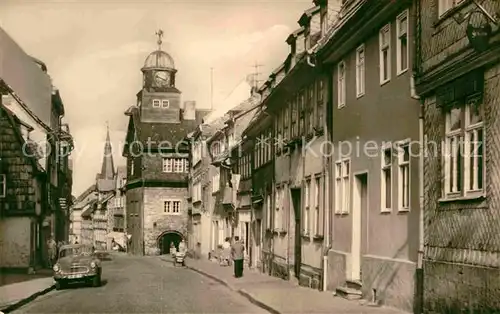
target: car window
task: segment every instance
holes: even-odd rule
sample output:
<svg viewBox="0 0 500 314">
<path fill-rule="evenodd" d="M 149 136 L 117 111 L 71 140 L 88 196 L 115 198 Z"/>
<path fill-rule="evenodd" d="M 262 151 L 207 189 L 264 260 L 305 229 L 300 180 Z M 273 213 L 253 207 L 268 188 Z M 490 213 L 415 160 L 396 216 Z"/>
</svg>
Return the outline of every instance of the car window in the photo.
<svg viewBox="0 0 500 314">
<path fill-rule="evenodd" d="M 62 250 L 59 255 L 59 257 L 65 257 L 70 256 L 75 254 L 75 250 L 72 248 L 68 248 L 63 250 Z"/>
</svg>

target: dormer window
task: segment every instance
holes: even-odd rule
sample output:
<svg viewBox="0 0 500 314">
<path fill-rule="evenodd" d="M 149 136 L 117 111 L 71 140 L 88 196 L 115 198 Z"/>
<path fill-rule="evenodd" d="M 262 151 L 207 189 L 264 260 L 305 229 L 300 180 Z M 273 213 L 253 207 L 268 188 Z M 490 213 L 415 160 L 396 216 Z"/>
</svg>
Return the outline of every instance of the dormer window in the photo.
<svg viewBox="0 0 500 314">
<path fill-rule="evenodd" d="M 169 108 L 169 100 L 165 99 L 163 99 L 162 102 L 162 108 Z"/>
<path fill-rule="evenodd" d="M 153 102 L 153 108 L 160 108 L 161 102 L 159 99 L 154 99 Z"/>
</svg>

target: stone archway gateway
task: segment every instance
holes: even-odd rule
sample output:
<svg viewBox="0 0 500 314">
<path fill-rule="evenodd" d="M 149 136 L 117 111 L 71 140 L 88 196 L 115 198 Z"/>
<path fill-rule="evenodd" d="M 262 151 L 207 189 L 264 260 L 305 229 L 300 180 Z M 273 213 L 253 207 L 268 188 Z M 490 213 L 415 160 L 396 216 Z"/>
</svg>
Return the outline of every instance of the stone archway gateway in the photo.
<svg viewBox="0 0 500 314">
<path fill-rule="evenodd" d="M 172 242 L 178 251 L 179 245 L 179 243 L 184 239 L 183 235 L 179 232 L 174 230 L 169 230 L 160 234 L 157 239 L 157 245 L 160 252 L 160 254 L 169 254 L 170 250 L 170 244 L 171 246 Z"/>
</svg>

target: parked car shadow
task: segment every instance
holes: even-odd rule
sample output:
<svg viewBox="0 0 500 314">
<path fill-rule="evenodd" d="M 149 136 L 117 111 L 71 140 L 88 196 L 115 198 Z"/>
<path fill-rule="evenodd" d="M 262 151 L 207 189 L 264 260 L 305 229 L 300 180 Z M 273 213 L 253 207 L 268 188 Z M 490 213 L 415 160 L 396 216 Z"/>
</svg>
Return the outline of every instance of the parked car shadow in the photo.
<svg viewBox="0 0 500 314">
<path fill-rule="evenodd" d="M 64 289 L 67 290 L 71 289 L 88 288 L 94 288 L 90 283 L 80 282 L 73 282 L 75 283 L 70 283 L 65 286 Z M 98 287 L 103 287 L 107 285 L 108 281 L 107 279 L 102 279 L 101 281 L 101 285 Z"/>
</svg>

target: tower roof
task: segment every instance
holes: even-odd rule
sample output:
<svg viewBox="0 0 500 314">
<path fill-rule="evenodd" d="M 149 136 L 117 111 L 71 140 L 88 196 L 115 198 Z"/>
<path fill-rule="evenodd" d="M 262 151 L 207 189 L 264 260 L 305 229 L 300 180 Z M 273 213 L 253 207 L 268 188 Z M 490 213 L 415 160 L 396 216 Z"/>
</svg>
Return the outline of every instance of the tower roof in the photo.
<svg viewBox="0 0 500 314">
<path fill-rule="evenodd" d="M 115 176 L 115 171 L 113 158 L 112 153 L 112 148 L 110 138 L 109 129 L 109 125 L 107 128 L 107 132 L 103 158 L 101 167 L 101 171 L 99 175 L 100 180 L 101 179 L 106 179 L 113 180 Z"/>
<path fill-rule="evenodd" d="M 142 70 L 153 69 L 167 69 L 174 70 L 175 68 L 175 64 L 173 59 L 169 54 L 162 50 L 156 50 L 151 53 L 146 59 L 144 63 L 144 66 Z"/>
</svg>

